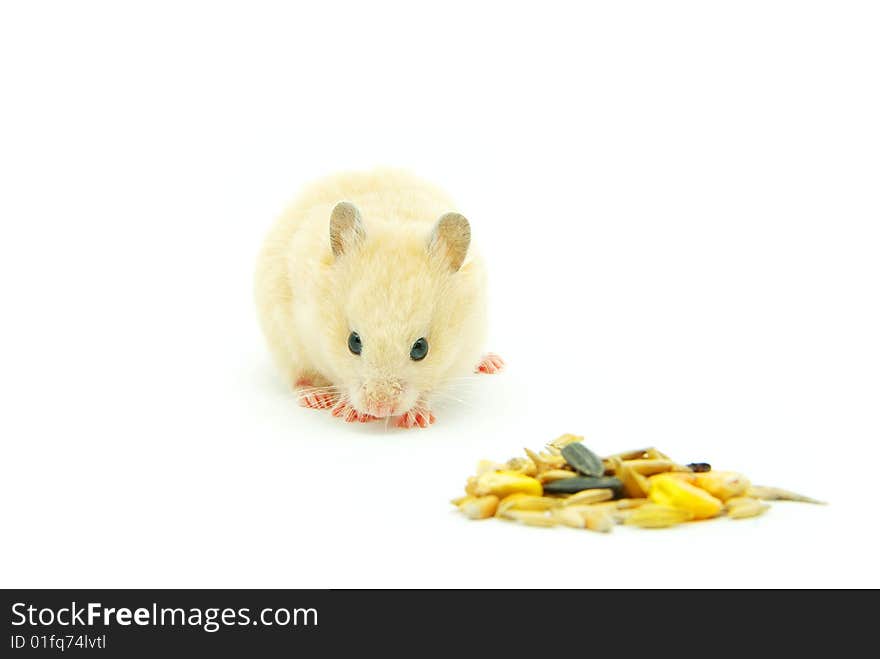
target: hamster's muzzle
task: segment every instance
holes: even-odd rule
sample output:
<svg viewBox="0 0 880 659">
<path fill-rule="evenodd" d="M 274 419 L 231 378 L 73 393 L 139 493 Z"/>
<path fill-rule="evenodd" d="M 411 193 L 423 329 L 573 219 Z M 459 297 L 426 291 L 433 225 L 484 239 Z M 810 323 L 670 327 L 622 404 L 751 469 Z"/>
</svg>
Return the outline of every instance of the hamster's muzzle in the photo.
<svg viewBox="0 0 880 659">
<path fill-rule="evenodd" d="M 403 390 L 403 384 L 397 379 L 371 380 L 362 386 L 363 398 L 366 410 L 369 414 L 381 418 L 393 415 L 399 401 L 400 395 Z"/>
</svg>

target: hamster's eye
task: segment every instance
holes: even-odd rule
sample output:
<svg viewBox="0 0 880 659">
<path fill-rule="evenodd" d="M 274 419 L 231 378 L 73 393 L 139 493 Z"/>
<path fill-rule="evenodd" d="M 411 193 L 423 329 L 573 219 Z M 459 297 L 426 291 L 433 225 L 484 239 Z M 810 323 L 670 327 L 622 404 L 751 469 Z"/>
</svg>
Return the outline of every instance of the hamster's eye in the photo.
<svg viewBox="0 0 880 659">
<path fill-rule="evenodd" d="M 360 355 L 362 350 L 362 344 L 361 340 L 359 336 L 356 332 L 351 332 L 348 338 L 348 345 L 349 349 L 352 353 L 356 355 Z"/>
<path fill-rule="evenodd" d="M 428 342 L 424 337 L 418 339 L 413 345 L 411 349 L 410 356 L 412 360 L 417 361 L 424 359 L 428 352 Z"/>
</svg>

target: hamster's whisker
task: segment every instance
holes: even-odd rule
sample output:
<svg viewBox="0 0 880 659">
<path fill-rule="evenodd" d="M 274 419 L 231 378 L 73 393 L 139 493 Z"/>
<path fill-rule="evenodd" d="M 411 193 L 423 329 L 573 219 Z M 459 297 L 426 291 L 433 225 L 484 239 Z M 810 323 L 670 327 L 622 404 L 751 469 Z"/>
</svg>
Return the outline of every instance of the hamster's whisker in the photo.
<svg viewBox="0 0 880 659">
<path fill-rule="evenodd" d="M 456 381 L 444 381 L 434 389 L 439 391 L 448 390 L 468 390 L 473 388 L 477 384 L 464 381 L 454 382 Z"/>
<path fill-rule="evenodd" d="M 298 387 L 294 389 L 294 393 L 300 400 L 311 396 L 327 394 L 330 395 L 338 395 L 339 389 L 334 386 L 328 386 L 324 387 Z"/>
<path fill-rule="evenodd" d="M 452 401 L 472 408 L 476 407 L 472 401 L 459 398 L 445 391 L 440 391 L 432 393 L 432 398 L 442 403 Z"/>
<path fill-rule="evenodd" d="M 313 391 L 336 390 L 340 389 L 334 385 L 329 385 L 327 386 L 322 386 L 318 387 L 314 386 L 301 386 L 295 387 L 296 390 L 301 391 Z"/>
</svg>

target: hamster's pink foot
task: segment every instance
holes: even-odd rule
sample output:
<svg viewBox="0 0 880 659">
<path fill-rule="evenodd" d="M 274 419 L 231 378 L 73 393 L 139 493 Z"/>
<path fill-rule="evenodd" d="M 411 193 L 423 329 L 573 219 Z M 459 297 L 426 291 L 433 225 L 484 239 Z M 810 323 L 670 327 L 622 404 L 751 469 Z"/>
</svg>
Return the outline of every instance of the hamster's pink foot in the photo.
<svg viewBox="0 0 880 659">
<path fill-rule="evenodd" d="M 347 422 L 357 422 L 364 423 L 378 419 L 375 416 L 365 413 L 360 412 L 356 409 L 345 402 L 338 402 L 331 411 L 333 416 L 341 418 Z"/>
<path fill-rule="evenodd" d="M 398 418 L 396 425 L 401 428 L 410 428 L 417 427 L 425 428 L 436 421 L 435 415 L 429 410 L 418 408 L 413 408 Z"/>
<path fill-rule="evenodd" d="M 480 373 L 493 374 L 498 372 L 503 369 L 505 364 L 501 357 L 493 353 L 487 353 L 482 359 L 476 367 L 475 372 Z"/>
<path fill-rule="evenodd" d="M 326 409 L 334 406 L 338 400 L 338 394 L 319 387 L 313 387 L 310 381 L 306 380 L 298 380 L 294 385 L 299 402 L 302 406 L 313 409 Z"/>
</svg>

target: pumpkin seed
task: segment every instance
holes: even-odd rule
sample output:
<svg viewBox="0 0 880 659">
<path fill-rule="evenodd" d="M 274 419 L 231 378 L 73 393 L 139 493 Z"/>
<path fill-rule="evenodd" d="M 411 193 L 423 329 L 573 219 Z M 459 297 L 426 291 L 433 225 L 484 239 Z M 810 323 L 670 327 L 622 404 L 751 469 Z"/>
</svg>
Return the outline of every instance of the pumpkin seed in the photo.
<svg viewBox="0 0 880 659">
<path fill-rule="evenodd" d="M 561 448 L 562 455 L 568 464 L 581 474 L 590 477 L 601 477 L 604 473 L 604 466 L 602 460 L 580 442 L 568 444 Z"/>
<path fill-rule="evenodd" d="M 622 491 L 622 483 L 617 477 L 573 477 L 559 480 L 548 483 L 544 486 L 545 493 L 577 493 L 584 490 L 597 489 L 611 489 L 617 492 Z"/>
</svg>

